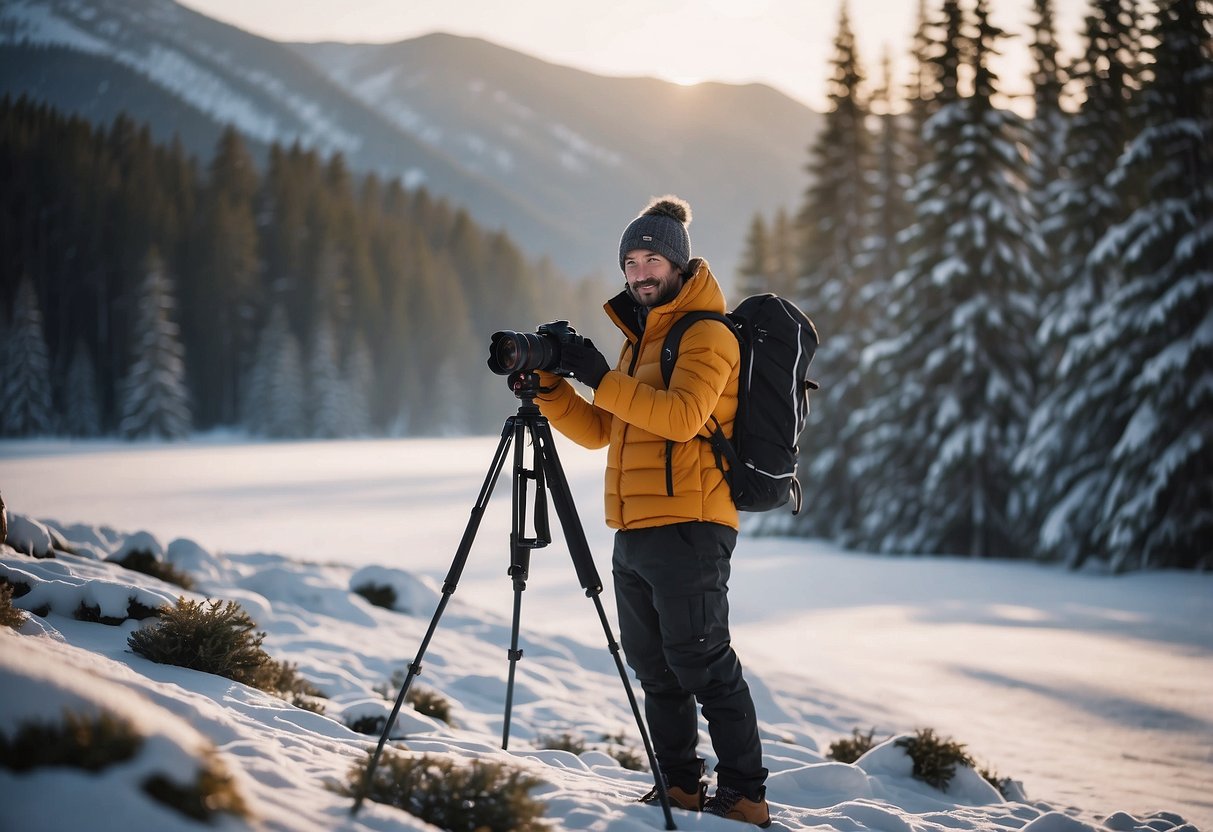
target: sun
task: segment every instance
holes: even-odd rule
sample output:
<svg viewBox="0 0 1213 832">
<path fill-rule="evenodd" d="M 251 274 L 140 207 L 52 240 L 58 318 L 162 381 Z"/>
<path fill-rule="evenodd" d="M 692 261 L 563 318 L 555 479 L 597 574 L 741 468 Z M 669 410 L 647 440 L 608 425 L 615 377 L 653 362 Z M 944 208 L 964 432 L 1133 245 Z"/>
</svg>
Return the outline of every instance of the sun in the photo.
<svg viewBox="0 0 1213 832">
<path fill-rule="evenodd" d="M 664 79 L 671 83 L 684 87 L 693 87 L 703 82 L 704 78 L 693 76 L 664 76 Z"/>
</svg>

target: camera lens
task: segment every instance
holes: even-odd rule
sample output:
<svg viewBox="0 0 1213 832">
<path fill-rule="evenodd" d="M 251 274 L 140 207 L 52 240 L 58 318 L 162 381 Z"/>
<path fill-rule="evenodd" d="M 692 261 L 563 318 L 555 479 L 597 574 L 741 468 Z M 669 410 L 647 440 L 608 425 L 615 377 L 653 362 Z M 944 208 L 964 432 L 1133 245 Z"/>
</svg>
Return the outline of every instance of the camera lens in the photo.
<svg viewBox="0 0 1213 832">
<path fill-rule="evenodd" d="M 494 333 L 491 340 L 488 363 L 489 368 L 495 373 L 505 375 L 515 372 L 524 372 L 540 369 L 551 369 L 558 364 L 558 344 L 553 338 L 541 335 L 508 331 Z"/>
</svg>

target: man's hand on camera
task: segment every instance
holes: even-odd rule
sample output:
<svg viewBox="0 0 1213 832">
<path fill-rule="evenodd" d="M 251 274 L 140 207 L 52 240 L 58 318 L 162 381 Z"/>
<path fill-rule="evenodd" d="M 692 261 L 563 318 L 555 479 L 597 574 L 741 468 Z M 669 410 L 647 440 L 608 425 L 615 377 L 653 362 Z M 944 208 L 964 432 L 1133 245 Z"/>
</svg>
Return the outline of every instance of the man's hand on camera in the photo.
<svg viewBox="0 0 1213 832">
<path fill-rule="evenodd" d="M 561 350 L 561 364 L 578 380 L 592 388 L 596 389 L 610 368 L 606 359 L 589 338 L 580 340 L 564 344 Z"/>
</svg>

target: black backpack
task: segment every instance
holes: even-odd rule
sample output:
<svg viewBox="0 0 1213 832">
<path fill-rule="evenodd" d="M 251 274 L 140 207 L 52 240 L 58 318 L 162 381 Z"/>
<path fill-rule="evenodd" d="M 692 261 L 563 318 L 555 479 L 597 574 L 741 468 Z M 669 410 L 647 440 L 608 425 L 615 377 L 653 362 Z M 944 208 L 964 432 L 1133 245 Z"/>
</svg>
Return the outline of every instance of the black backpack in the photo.
<svg viewBox="0 0 1213 832">
<path fill-rule="evenodd" d="M 808 392 L 819 388 L 807 375 L 819 339 L 812 321 L 793 303 L 771 293 L 749 296 L 728 314 L 700 311 L 687 312 L 676 321 L 666 337 L 660 361 L 663 378 L 668 389 L 684 331 L 699 320 L 716 320 L 726 324 L 739 340 L 741 351 L 738 397 L 739 403 L 732 438 L 726 437 L 717 420 L 709 436 L 699 435 L 714 448 L 717 463 L 728 483 L 738 510 L 756 512 L 771 510 L 793 499 L 794 513 L 800 512 L 803 494 L 796 476 L 799 437 L 805 426 L 809 411 Z"/>
</svg>

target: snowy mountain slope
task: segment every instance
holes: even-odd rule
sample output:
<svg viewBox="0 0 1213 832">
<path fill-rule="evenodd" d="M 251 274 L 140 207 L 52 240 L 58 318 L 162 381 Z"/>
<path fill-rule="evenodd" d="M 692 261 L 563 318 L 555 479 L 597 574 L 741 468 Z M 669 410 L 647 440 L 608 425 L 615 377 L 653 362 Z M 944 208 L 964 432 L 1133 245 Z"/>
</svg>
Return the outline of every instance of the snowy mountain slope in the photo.
<svg viewBox="0 0 1213 832">
<path fill-rule="evenodd" d="M 420 140 L 451 153 L 465 167 L 491 177 L 531 202 L 611 236 L 624 219 L 636 213 L 652 188 L 678 192 L 700 207 L 691 235 L 703 254 L 731 271 L 740 256 L 743 229 L 756 211 L 770 212 L 774 206 L 797 204 L 803 184 L 798 175 L 819 122 L 816 113 L 763 85 L 736 86 L 708 83 L 687 87 L 647 78 L 610 78 L 555 65 L 473 38 L 433 34 L 402 42 L 382 45 L 329 43 L 297 44 L 293 47 L 336 83 Z"/>
<path fill-rule="evenodd" d="M 533 256 L 546 255 L 571 276 L 613 270 L 613 246 L 619 232 L 655 190 L 679 192 L 701 208 L 691 232 L 699 254 L 710 258 L 726 281 L 737 264 L 751 216 L 799 201 L 804 156 L 819 122 L 816 113 L 768 87 L 704 84 L 689 88 L 650 79 L 607 78 L 546 63 L 477 39 L 433 35 L 389 45 L 283 44 L 255 36 L 165 0 L 12 0 L 0 6 L 0 94 L 27 94 L 63 110 L 105 122 L 119 109 L 149 123 L 161 141 L 178 134 L 189 149 L 208 159 L 221 126 L 231 123 L 261 152 L 270 142 L 299 143 L 325 153 L 341 152 L 354 169 L 401 177 L 467 209 L 482 227 L 503 229 Z"/>
<path fill-rule="evenodd" d="M 85 116 L 96 99 L 118 95 L 111 87 L 138 79 L 136 89 L 121 96 L 127 111 L 150 122 L 155 133 L 165 141 L 176 133 L 207 160 L 213 150 L 208 140 L 225 125 L 232 124 L 255 145 L 299 143 L 326 154 L 341 152 L 351 167 L 421 185 L 466 207 L 486 228 L 507 227 L 520 245 L 538 253 L 554 240 L 556 250 L 577 250 L 585 241 L 567 237 L 548 217 L 491 180 L 467 171 L 440 149 L 418 142 L 321 75 L 289 48 L 210 19 L 167 0 L 15 0 L 0 6 L 0 48 L 5 50 L 4 62 L 21 68 L 0 78 L 0 93 L 24 94 Z M 114 69 L 98 71 L 108 63 Z"/>
<path fill-rule="evenodd" d="M 95 125 L 108 126 L 122 113 L 140 125 L 148 124 L 155 140 L 166 145 L 178 137 L 189 155 L 205 159 L 213 154 L 224 128 L 222 123 L 159 85 L 136 69 L 117 62 L 104 55 L 51 44 L 37 45 L 0 43 L 0 94 L 29 95 L 37 100 L 53 102 L 56 109 L 82 118 Z M 266 145 L 250 137 L 246 142 L 256 158 L 266 156 Z"/>
</svg>

